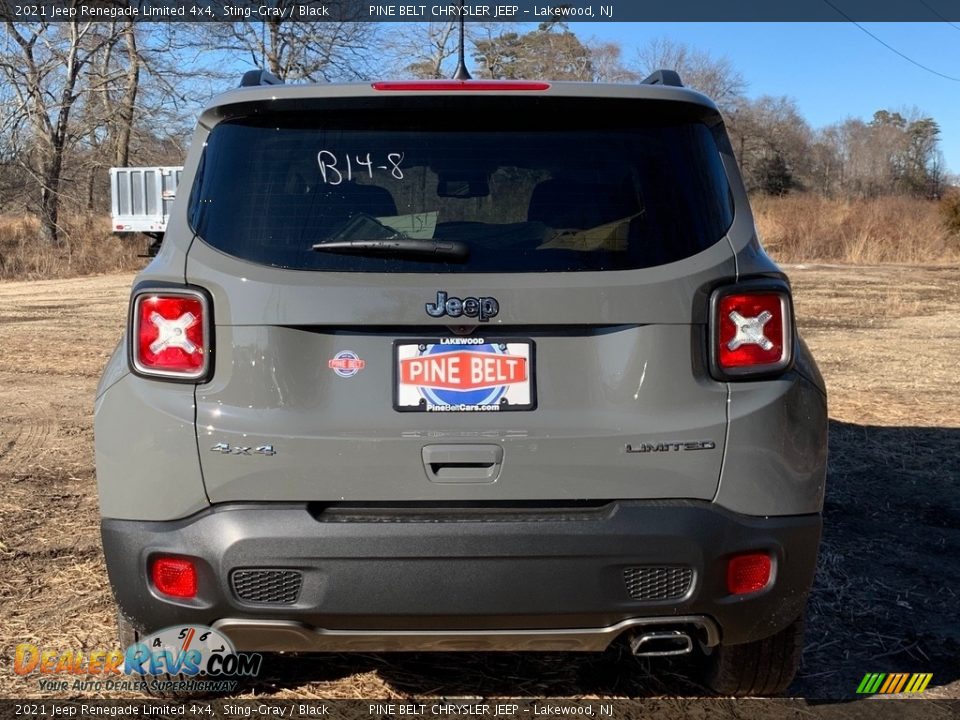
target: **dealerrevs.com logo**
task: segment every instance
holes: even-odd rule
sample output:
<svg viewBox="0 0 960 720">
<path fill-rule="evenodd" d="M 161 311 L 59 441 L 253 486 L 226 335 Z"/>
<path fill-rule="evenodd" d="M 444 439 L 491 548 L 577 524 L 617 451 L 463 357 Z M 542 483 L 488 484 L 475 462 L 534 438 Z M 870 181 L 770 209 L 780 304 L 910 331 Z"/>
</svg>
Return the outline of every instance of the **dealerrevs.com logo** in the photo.
<svg viewBox="0 0 960 720">
<path fill-rule="evenodd" d="M 254 653 L 237 653 L 228 638 L 211 628 L 197 624 L 170 627 L 142 638 L 124 650 L 65 651 L 45 649 L 26 643 L 16 646 L 13 668 L 17 675 L 37 674 L 39 689 L 49 691 L 186 691 L 229 692 L 235 689 L 240 678 L 255 677 L 261 670 L 262 656 Z"/>
</svg>

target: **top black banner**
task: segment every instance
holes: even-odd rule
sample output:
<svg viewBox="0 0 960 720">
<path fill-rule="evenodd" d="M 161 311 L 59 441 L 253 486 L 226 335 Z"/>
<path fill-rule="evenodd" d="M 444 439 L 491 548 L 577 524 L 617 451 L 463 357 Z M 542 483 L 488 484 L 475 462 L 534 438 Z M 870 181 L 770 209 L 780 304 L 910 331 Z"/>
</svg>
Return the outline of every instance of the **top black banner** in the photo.
<svg viewBox="0 0 960 720">
<path fill-rule="evenodd" d="M 465 2 L 462 8 L 456 0 L 441 2 L 377 2 L 350 0 L 40 0 L 0 0 L 0 20 L 62 22 L 131 18 L 144 22 L 266 21 L 391 22 L 441 22 L 462 17 L 467 21 L 542 22 L 552 20 L 571 22 L 638 22 L 642 21 L 831 22 L 854 21 L 917 22 L 960 22 L 960 0 L 733 0 L 672 0 L 668 2 L 649 2 L 645 0 L 616 0 L 541 2 L 526 0 L 505 0 L 487 3 Z"/>
</svg>

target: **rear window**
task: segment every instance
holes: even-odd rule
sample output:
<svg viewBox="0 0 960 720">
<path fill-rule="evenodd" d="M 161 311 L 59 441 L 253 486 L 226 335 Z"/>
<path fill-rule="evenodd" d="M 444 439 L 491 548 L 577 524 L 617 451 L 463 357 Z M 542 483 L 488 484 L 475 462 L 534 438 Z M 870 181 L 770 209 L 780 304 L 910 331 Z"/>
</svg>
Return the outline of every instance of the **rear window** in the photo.
<svg viewBox="0 0 960 720">
<path fill-rule="evenodd" d="M 687 105 L 661 102 L 506 98 L 417 99 L 403 105 L 366 100 L 338 109 L 270 112 L 222 122 L 210 133 L 190 200 L 190 223 L 201 239 L 225 253 L 257 263 L 301 270 L 392 272 L 528 272 L 618 270 L 657 266 L 693 255 L 721 240 L 733 218 L 730 192 L 713 131 L 693 115 L 703 110 Z M 440 241 L 465 245 L 468 253 L 435 260 L 421 254 L 353 251 L 349 255 L 312 249 L 322 242 L 410 239 L 427 248 Z"/>
</svg>

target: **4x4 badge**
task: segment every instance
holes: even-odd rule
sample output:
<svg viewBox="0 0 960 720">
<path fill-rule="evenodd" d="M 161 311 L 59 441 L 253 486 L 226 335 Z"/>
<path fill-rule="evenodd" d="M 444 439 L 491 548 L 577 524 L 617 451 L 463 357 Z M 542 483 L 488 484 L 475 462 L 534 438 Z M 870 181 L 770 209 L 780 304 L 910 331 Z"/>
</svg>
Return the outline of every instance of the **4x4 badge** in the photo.
<svg viewBox="0 0 960 720">
<path fill-rule="evenodd" d="M 447 291 L 439 290 L 435 303 L 426 303 L 425 308 L 428 315 L 438 318 L 445 315 L 456 318 L 463 316 L 473 318 L 478 318 L 480 322 L 485 322 L 499 314 L 499 303 L 494 297 L 467 297 L 462 299 L 458 297 L 448 297 Z"/>
<path fill-rule="evenodd" d="M 241 446 L 232 446 L 227 443 L 220 442 L 213 445 L 209 450 L 223 454 L 236 455 L 261 455 L 272 456 L 276 454 L 273 445 L 264 445 L 255 447 Z"/>
</svg>

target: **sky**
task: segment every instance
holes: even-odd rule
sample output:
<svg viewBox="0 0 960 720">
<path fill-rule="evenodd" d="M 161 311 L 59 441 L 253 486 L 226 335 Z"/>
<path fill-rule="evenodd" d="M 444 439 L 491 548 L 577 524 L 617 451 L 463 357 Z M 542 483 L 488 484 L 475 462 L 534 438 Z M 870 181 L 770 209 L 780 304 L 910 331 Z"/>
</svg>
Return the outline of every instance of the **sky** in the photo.
<svg viewBox="0 0 960 720">
<path fill-rule="evenodd" d="M 719 57 L 725 55 L 748 82 L 747 95 L 753 99 L 762 95 L 791 96 L 814 129 L 853 117 L 869 120 L 877 109 L 916 108 L 937 121 L 941 129 L 941 147 L 949 173 L 960 174 L 960 23 L 862 23 L 863 27 L 904 55 L 938 72 L 957 79 L 945 79 L 910 63 L 851 23 L 588 23 L 570 24 L 570 28 L 582 39 L 612 40 L 622 45 L 625 60 L 652 38 L 667 37 Z"/>
</svg>

